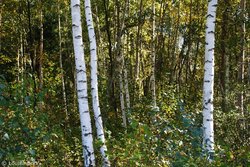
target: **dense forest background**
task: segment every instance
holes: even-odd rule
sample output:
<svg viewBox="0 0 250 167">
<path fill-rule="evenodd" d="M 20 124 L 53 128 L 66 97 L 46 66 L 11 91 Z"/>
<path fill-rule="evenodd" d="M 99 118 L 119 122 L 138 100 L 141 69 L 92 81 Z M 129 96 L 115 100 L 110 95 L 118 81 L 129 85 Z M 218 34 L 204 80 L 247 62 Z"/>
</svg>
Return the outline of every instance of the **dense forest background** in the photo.
<svg viewBox="0 0 250 167">
<path fill-rule="evenodd" d="M 98 79 L 100 106 L 104 125 L 109 158 L 112 166 L 195 166 L 208 165 L 202 152 L 202 91 L 204 71 L 205 35 L 207 6 L 207 1 L 195 0 L 128 0 L 124 1 L 114 0 L 91 0 L 98 50 Z M 73 48 L 70 4 L 69 0 L 1 0 L 0 13 L 0 161 L 15 161 L 36 162 L 44 166 L 78 166 L 83 165 L 81 140 L 81 134 L 76 89 L 75 62 Z M 250 91 L 250 83 L 249 16 L 250 8 L 247 0 L 222 0 L 218 1 L 215 38 L 216 44 L 215 48 L 214 115 L 215 145 L 215 153 L 214 160 L 211 166 L 250 166 Z M 86 21 L 82 21 L 87 74 L 90 74 L 90 54 Z M 100 144 L 96 139 L 94 143 L 97 166 L 101 164 L 101 158 L 98 152 Z M 155 76 L 155 94 L 157 108 L 154 104 L 153 81 L 153 72 Z M 84 11 L 81 20 L 85 20 Z M 155 53 L 155 59 L 152 59 L 152 53 Z M 124 122 L 124 112 L 127 116 Z"/>
</svg>

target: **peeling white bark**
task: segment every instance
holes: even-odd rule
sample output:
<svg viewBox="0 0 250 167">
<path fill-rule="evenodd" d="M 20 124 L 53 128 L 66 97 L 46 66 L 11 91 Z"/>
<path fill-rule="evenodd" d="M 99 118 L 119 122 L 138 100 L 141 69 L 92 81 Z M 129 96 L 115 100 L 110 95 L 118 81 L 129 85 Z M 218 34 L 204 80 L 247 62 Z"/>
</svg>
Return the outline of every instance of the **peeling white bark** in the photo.
<svg viewBox="0 0 250 167">
<path fill-rule="evenodd" d="M 77 89 L 78 101 L 80 116 L 81 127 L 82 133 L 82 141 L 84 160 L 84 166 L 88 167 L 93 166 L 95 166 L 95 161 L 93 145 L 93 140 L 92 133 L 91 122 L 88 103 L 87 84 L 86 70 L 84 56 L 84 48 L 82 38 L 81 16 L 80 5 L 80 0 L 71 0 L 71 8 L 72 22 L 73 40 L 75 57 L 76 69 Z"/>
<path fill-rule="evenodd" d="M 91 69 L 91 87 L 92 101 L 94 114 L 95 120 L 95 124 L 97 132 L 97 137 L 101 142 L 102 143 L 100 149 L 101 154 L 103 159 L 103 164 L 102 166 L 106 167 L 110 166 L 110 163 L 108 157 L 105 152 L 107 151 L 107 148 L 105 144 L 105 140 L 103 124 L 99 105 L 98 86 L 98 81 L 97 77 L 98 73 L 97 68 L 97 60 L 98 62 L 97 55 L 97 49 L 95 33 L 94 29 L 93 22 L 91 7 L 90 0 L 85 0 L 85 13 L 88 30 L 89 39 L 90 43 L 90 49 L 91 59 L 90 63 Z"/>
<path fill-rule="evenodd" d="M 207 20 L 206 27 L 206 36 L 205 57 L 204 77 L 203 90 L 203 146 L 205 151 L 208 155 L 208 159 L 211 160 L 214 152 L 214 135 L 213 114 L 213 99 L 214 89 L 213 91 L 214 83 L 214 58 L 215 36 L 215 24 L 216 16 L 217 0 L 210 0 L 208 4 Z"/>
</svg>

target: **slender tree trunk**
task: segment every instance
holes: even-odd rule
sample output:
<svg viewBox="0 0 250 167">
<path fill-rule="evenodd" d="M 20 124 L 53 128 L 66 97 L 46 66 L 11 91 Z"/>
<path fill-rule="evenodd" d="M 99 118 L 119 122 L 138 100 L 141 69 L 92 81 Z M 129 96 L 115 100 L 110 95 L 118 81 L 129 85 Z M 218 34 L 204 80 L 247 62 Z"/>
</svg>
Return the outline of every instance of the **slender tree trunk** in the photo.
<svg viewBox="0 0 250 167">
<path fill-rule="evenodd" d="M 35 66 L 34 59 L 34 55 L 32 54 L 33 42 L 32 33 L 31 18 L 31 9 L 30 0 L 27 0 L 27 9 L 28 7 L 27 11 L 28 10 L 27 14 L 28 20 L 28 30 L 29 28 L 28 33 L 28 51 L 30 56 L 31 62 L 31 69 L 34 76 L 34 73 Z M 36 77 L 32 77 L 34 78 Z M 35 83 L 35 80 L 34 81 Z"/>
<path fill-rule="evenodd" d="M 126 103 L 127 111 L 130 111 L 131 108 L 130 103 L 129 85 L 128 78 L 128 73 L 127 69 L 129 68 L 128 61 L 129 61 L 129 57 L 126 59 L 124 59 L 124 77 L 125 89 Z M 124 38 L 126 39 L 126 49 L 123 49 L 123 53 L 125 56 L 126 52 L 129 56 L 130 52 L 130 50 L 129 46 L 130 48 L 129 39 L 129 31 L 128 29 Z M 128 6 L 127 4 L 127 9 L 126 16 L 124 17 L 128 17 L 130 12 L 129 3 L 130 5 L 130 0 L 127 0 Z"/>
<path fill-rule="evenodd" d="M 35 107 L 37 104 L 36 90 L 37 88 L 35 74 L 35 55 L 33 51 L 33 42 L 32 33 L 31 16 L 31 7 L 30 0 L 27 0 L 27 7 L 28 13 L 27 11 L 28 23 L 28 51 L 31 62 L 30 66 L 31 70 L 31 75 L 33 82 L 33 95 L 34 97 L 33 108 L 35 111 Z M 25 64 L 26 66 L 26 63 Z"/>
<path fill-rule="evenodd" d="M 167 7 L 166 2 L 162 1 L 161 1 L 160 5 L 159 16 L 159 29 L 161 30 L 156 32 L 155 43 L 155 53 L 158 53 L 158 58 L 157 63 L 155 59 L 155 71 L 154 69 L 155 77 L 156 79 L 156 70 L 157 72 L 157 76 L 159 81 L 163 81 L 166 77 L 164 76 L 166 68 L 165 67 L 165 66 L 168 67 L 172 66 L 169 64 L 172 63 L 165 58 L 164 59 L 165 54 L 166 53 L 164 53 L 166 49 L 165 50 L 166 44 L 165 39 L 166 39 L 164 31 L 165 27 L 163 26 L 165 22 L 166 11 Z M 165 57 L 170 57 L 170 49 L 169 45 L 170 43 L 168 41 L 167 56 Z M 161 86 L 163 86 L 162 82 L 160 82 L 161 84 Z"/>
<path fill-rule="evenodd" d="M 21 85 L 22 97 L 22 105 L 24 102 L 24 95 L 23 97 L 24 93 L 24 73 L 26 61 L 25 60 L 24 49 L 24 45 L 23 36 L 21 32 L 21 34 L 20 41 L 21 39 L 20 46 L 21 61 L 21 81 L 22 87 Z"/>
<path fill-rule="evenodd" d="M 108 85 L 109 89 L 109 96 L 110 106 L 112 106 L 116 114 L 116 117 L 118 117 L 117 112 L 117 106 L 115 98 L 115 87 L 113 74 L 114 70 L 113 60 L 112 49 L 111 33 L 110 30 L 109 12 L 108 8 L 109 4 L 107 1 L 108 0 L 103 0 L 104 5 L 105 17 L 105 21 L 106 29 L 108 40 L 108 50 L 110 62 L 109 75 Z"/>
<path fill-rule="evenodd" d="M 86 69 L 84 55 L 84 47 L 82 37 L 82 33 L 80 4 L 80 0 L 71 0 L 71 7 L 72 23 L 73 39 L 75 58 L 76 68 L 77 90 L 79 109 L 82 134 L 82 143 L 84 159 L 84 166 L 88 167 L 95 166 L 95 161 L 93 145 L 93 140 L 92 133 L 91 122 L 88 103 L 87 82 Z"/>
<path fill-rule="evenodd" d="M 60 67 L 61 79 L 62 89 L 63 97 L 64 111 L 66 115 L 66 120 L 68 120 L 68 116 L 67 101 L 66 91 L 65 86 L 64 73 L 62 59 L 62 42 L 61 27 L 61 12 L 60 8 L 59 3 L 58 1 L 58 13 L 59 11 L 58 20 L 58 28 L 59 44 L 59 59 Z"/>
<path fill-rule="evenodd" d="M 190 63 L 191 59 L 190 57 L 192 56 L 188 56 L 192 53 L 193 46 L 192 48 L 193 40 L 193 35 L 191 34 L 194 34 L 193 29 L 193 24 L 192 26 L 193 18 L 192 20 L 193 14 L 193 2 L 194 1 L 190 0 L 189 9 L 189 22 L 188 31 L 188 35 L 187 50 L 185 54 L 184 61 L 186 69 L 185 74 L 185 84 L 189 84 L 189 80 L 188 80 L 190 75 L 189 75 L 191 70 L 190 69 Z M 188 95 L 188 89 L 184 89 L 184 90 Z"/>
<path fill-rule="evenodd" d="M 41 91 L 43 87 L 43 39 L 44 41 L 43 37 L 44 39 L 43 32 L 44 32 L 43 27 L 43 5 L 41 0 L 40 2 L 40 9 L 41 7 L 40 12 L 40 40 L 39 51 L 38 70 L 39 86 L 39 90 Z"/>
<path fill-rule="evenodd" d="M 128 5 L 128 0 L 126 0 L 125 5 L 123 9 L 123 14 L 120 21 L 119 12 L 120 14 L 120 6 L 118 1 L 116 1 L 117 11 L 118 21 L 117 19 L 118 26 L 116 38 L 117 45 L 116 48 L 116 55 L 118 67 L 119 82 L 120 92 L 120 101 L 121 109 L 122 113 L 123 125 L 126 129 L 127 125 L 127 118 L 125 109 L 124 94 L 123 74 L 124 64 L 124 56 L 122 52 L 123 38 L 123 34 L 125 18 L 127 14 Z"/>
<path fill-rule="evenodd" d="M 120 97 L 121 109 L 122 113 L 123 127 L 127 128 L 127 121 L 125 108 L 124 99 L 124 89 L 123 82 L 122 73 L 122 69 L 120 69 L 119 72 L 119 83 L 120 93 Z M 120 68 L 122 68 L 121 66 Z"/>
<path fill-rule="evenodd" d="M 128 71 L 127 69 L 129 68 L 128 61 L 129 58 L 128 58 L 124 60 L 124 82 L 125 86 L 124 87 L 125 89 L 126 103 L 127 110 L 129 113 L 131 108 L 129 88 L 128 75 Z M 126 35 L 124 38 L 126 39 L 126 50 L 125 48 L 123 54 L 125 55 L 127 52 L 128 56 L 130 54 L 130 50 L 129 46 L 130 48 L 129 39 L 129 30 L 127 30 Z M 127 0 L 127 5 L 128 3 L 127 8 L 126 17 L 128 17 L 130 13 L 130 7 L 129 9 L 130 0 Z M 128 116 L 128 121 L 130 124 L 130 119 Z"/>
<path fill-rule="evenodd" d="M 226 0 L 224 0 L 224 2 L 226 6 L 223 12 L 222 17 L 221 34 L 221 58 L 222 56 L 221 65 L 220 76 L 222 87 L 222 110 L 223 112 L 227 112 L 228 108 L 228 84 L 229 72 L 228 74 L 229 68 L 229 56 L 227 53 L 226 49 L 227 41 L 226 41 L 228 33 L 227 35 L 228 14 L 228 1 Z"/>
<path fill-rule="evenodd" d="M 95 4 L 95 8 L 94 13 L 96 13 L 92 15 L 94 15 L 94 20 L 95 18 L 94 22 L 96 22 L 96 34 L 97 44 L 100 43 L 98 44 L 102 44 L 102 40 L 100 26 L 100 22 L 98 14 L 99 14 L 99 10 L 97 4 Z M 100 48 L 100 45 L 97 49 L 98 56 L 100 53 L 101 55 L 101 52 L 99 48 Z"/>
<path fill-rule="evenodd" d="M 117 52 L 118 69 L 119 80 L 120 96 L 120 102 L 122 114 L 123 126 L 123 127 L 127 128 L 127 120 L 125 108 L 124 95 L 124 91 L 123 78 L 123 74 L 122 74 L 124 66 L 124 59 L 123 54 L 120 49 L 121 42 L 120 40 L 117 50 L 118 54 Z M 117 38 L 122 38 L 121 36 Z M 119 42 L 119 39 L 118 40 Z"/>
<path fill-rule="evenodd" d="M 96 22 L 96 29 L 95 27 L 96 31 L 95 30 L 96 34 L 96 42 L 98 47 L 97 48 L 97 54 L 98 56 L 103 58 L 104 59 L 100 59 L 99 63 L 98 63 L 100 68 L 106 69 L 107 65 L 106 64 L 107 60 L 103 53 L 104 49 L 103 41 L 100 28 L 100 22 L 98 14 L 98 6 L 99 5 L 95 4 L 95 8 L 94 12 L 92 12 L 94 17 L 94 21 L 92 22 Z M 104 72 L 99 71 L 99 75 L 103 74 L 105 75 L 106 70 L 105 72 L 103 71 Z M 100 85 L 102 90 L 102 87 L 104 87 L 104 85 Z"/>
<path fill-rule="evenodd" d="M 241 18 L 243 21 L 241 25 L 241 32 L 242 30 L 241 39 L 241 47 L 240 60 L 239 71 L 239 75 L 238 79 L 240 84 L 241 89 L 243 89 L 244 85 L 244 71 L 245 51 L 245 37 L 246 31 L 245 20 L 245 16 L 246 2 L 245 0 L 241 0 L 240 4 L 241 10 Z M 240 111 L 243 117 L 244 117 L 244 91 L 242 90 L 240 91 L 239 100 L 239 105 Z"/>
<path fill-rule="evenodd" d="M 20 57 L 20 51 L 18 47 L 17 52 L 17 80 L 19 84 L 20 82 L 20 59 L 21 55 Z"/>
<path fill-rule="evenodd" d="M 135 73 L 135 77 L 136 81 L 140 82 L 137 80 L 139 80 L 140 70 L 140 57 L 141 47 L 140 49 L 141 41 L 141 37 L 142 21 L 142 17 L 141 19 L 142 15 L 143 5 L 143 0 L 140 0 L 140 6 L 138 20 L 137 34 L 136 41 L 136 60 Z"/>
<path fill-rule="evenodd" d="M 208 155 L 208 159 L 211 161 L 213 159 L 214 149 L 214 134 L 213 113 L 213 105 L 214 83 L 214 59 L 215 37 L 215 24 L 216 16 L 217 0 L 210 0 L 208 4 L 207 20 L 206 27 L 206 33 L 205 40 L 206 38 L 205 55 L 205 65 L 204 70 L 203 101 L 203 147 Z"/>
<path fill-rule="evenodd" d="M 245 46 L 246 40 L 245 42 L 246 34 L 246 24 L 245 26 L 246 18 L 246 13 L 245 15 L 246 9 L 246 0 L 242 0 L 240 1 L 241 15 L 242 22 L 241 27 L 241 48 L 240 59 L 239 72 L 239 76 L 238 78 L 241 90 L 239 94 L 239 106 L 241 114 L 243 119 L 242 123 L 243 125 L 243 129 L 246 130 L 247 128 L 247 122 L 246 120 L 247 116 L 247 112 L 245 112 L 244 107 L 244 95 L 245 91 L 244 88 L 245 82 L 244 84 L 245 75 L 244 77 L 245 67 L 245 51 L 246 47 Z M 247 134 L 243 133 L 245 134 L 242 134 L 243 141 L 246 141 L 247 139 Z"/>
<path fill-rule="evenodd" d="M 90 49 L 91 59 L 90 63 L 91 69 L 91 86 L 92 102 L 95 120 L 96 129 L 97 131 L 97 135 L 98 139 L 102 142 L 100 149 L 101 154 L 103 159 L 103 166 L 105 167 L 110 166 L 110 163 L 106 154 L 107 148 L 105 144 L 105 140 L 103 124 L 101 114 L 99 103 L 98 88 L 98 81 L 97 77 L 98 73 L 97 68 L 97 64 L 98 60 L 97 55 L 97 49 L 95 33 L 94 29 L 93 22 L 91 7 L 90 0 L 85 0 L 85 13 L 88 30 L 89 39 L 90 43 Z"/>
<path fill-rule="evenodd" d="M 124 67 L 124 76 L 125 88 L 126 102 L 127 109 L 130 110 L 131 106 L 130 105 L 130 97 L 129 90 L 128 77 L 128 73 L 126 67 Z"/>
<path fill-rule="evenodd" d="M 173 83 L 174 81 L 175 76 L 177 75 L 176 73 L 177 69 L 176 71 L 177 64 L 176 55 L 176 48 L 178 48 L 177 42 L 179 38 L 179 34 L 180 20 L 180 1 L 178 4 L 178 12 L 177 21 L 175 29 L 176 30 L 175 33 L 173 41 L 173 47 L 171 61 L 172 62 L 171 65 L 170 83 Z"/>
<path fill-rule="evenodd" d="M 68 104 L 72 101 L 73 104 L 72 105 L 71 109 L 68 108 L 68 113 L 69 117 L 67 118 L 70 118 L 71 112 L 72 111 L 74 112 L 78 110 L 77 106 L 77 86 L 76 71 L 75 62 L 70 61 L 71 69 L 70 67 L 72 77 L 73 77 L 70 83 L 69 88 L 71 90 L 73 90 L 73 94 L 71 97 L 69 93 L 68 96 L 70 96 L 66 99 L 69 101 Z M 73 50 L 71 50 L 71 41 L 66 39 L 70 38 L 69 37 L 67 33 L 66 34 L 62 33 L 61 35 L 63 35 L 65 40 L 65 42 L 66 43 L 61 43 L 65 45 L 65 51 L 67 56 L 70 57 L 70 60 L 73 58 L 74 58 L 74 54 L 72 54 Z M 70 22 L 71 20 L 67 17 L 65 17 L 65 22 L 64 27 L 66 24 L 66 28 L 68 32 L 69 30 L 69 29 L 68 25 L 72 24 Z M 71 57 L 72 55 L 73 57 Z M 67 81 L 66 79 L 65 81 Z"/>
<path fill-rule="evenodd" d="M 152 7 L 152 26 L 151 43 L 151 50 L 152 48 L 151 52 L 152 64 L 151 71 L 152 69 L 151 74 L 152 72 L 151 76 L 152 90 L 153 105 L 153 108 L 156 108 L 157 107 L 156 102 L 156 94 L 155 77 L 155 3 L 153 0 Z"/>
<path fill-rule="evenodd" d="M 126 104 L 127 110 L 126 108 L 127 113 L 130 113 L 130 102 L 129 85 L 128 76 L 128 72 L 127 68 L 129 68 L 128 62 L 129 57 L 127 59 L 123 58 L 124 60 L 124 66 L 123 70 L 124 74 L 124 85 L 125 83 L 124 87 L 126 100 Z M 122 53 L 125 55 L 126 55 L 126 52 L 129 56 L 129 32 L 128 31 L 130 30 L 127 30 L 127 31 L 124 38 L 127 41 L 123 43 L 126 43 L 126 48 L 124 48 Z M 129 3 L 130 1 L 129 0 L 127 1 L 128 5 L 127 8 L 126 17 L 130 16 L 129 15 Z M 128 120 L 129 124 L 131 122 L 129 117 L 128 116 Z"/>
</svg>

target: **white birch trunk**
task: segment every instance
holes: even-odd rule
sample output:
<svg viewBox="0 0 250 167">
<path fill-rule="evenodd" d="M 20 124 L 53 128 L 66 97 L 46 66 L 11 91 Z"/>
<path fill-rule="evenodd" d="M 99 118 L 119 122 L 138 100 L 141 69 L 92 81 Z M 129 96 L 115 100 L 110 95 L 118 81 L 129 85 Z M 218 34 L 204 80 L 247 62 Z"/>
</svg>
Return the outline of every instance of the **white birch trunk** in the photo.
<svg viewBox="0 0 250 167">
<path fill-rule="evenodd" d="M 80 7 L 80 0 L 71 0 L 71 5 L 72 23 L 73 39 L 75 58 L 76 68 L 77 90 L 79 109 L 82 134 L 82 141 L 84 160 L 84 166 L 88 167 L 93 166 L 95 166 L 95 161 L 93 145 L 93 140 L 92 133 L 91 122 L 88 103 L 87 84 L 86 70 L 84 56 L 84 48 L 82 38 L 81 14 Z"/>
<path fill-rule="evenodd" d="M 103 166 L 105 167 L 110 166 L 110 163 L 106 154 L 107 148 L 105 144 L 105 140 L 103 124 L 99 105 L 98 86 L 98 81 L 97 77 L 98 73 L 97 68 L 97 64 L 98 60 L 97 55 L 97 49 L 95 33 L 94 29 L 93 22 L 91 7 L 90 0 L 85 0 L 85 13 L 88 30 L 89 39 L 90 43 L 90 49 L 91 59 L 90 63 L 91 69 L 91 86 L 92 102 L 95 120 L 95 124 L 97 132 L 97 136 L 98 140 L 100 140 L 102 144 L 101 145 L 100 150 L 103 160 Z"/>
<path fill-rule="evenodd" d="M 214 58 L 215 36 L 215 24 L 216 16 L 217 0 L 210 0 L 208 4 L 207 22 L 206 25 L 206 36 L 205 57 L 204 77 L 203 94 L 203 146 L 205 150 L 205 151 L 208 155 L 208 159 L 211 161 L 213 157 L 214 149 L 214 135 L 213 114 L 213 99 L 214 89 L 213 91 L 214 83 Z"/>
</svg>

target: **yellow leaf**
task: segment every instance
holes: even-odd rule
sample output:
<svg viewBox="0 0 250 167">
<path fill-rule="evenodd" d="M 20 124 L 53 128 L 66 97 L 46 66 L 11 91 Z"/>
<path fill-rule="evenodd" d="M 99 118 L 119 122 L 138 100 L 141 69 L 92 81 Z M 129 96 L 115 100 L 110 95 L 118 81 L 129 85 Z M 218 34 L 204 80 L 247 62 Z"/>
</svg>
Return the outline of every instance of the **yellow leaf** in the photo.
<svg viewBox="0 0 250 167">
<path fill-rule="evenodd" d="M 230 159 L 234 159 L 234 156 L 232 152 L 229 152 Z"/>
</svg>

